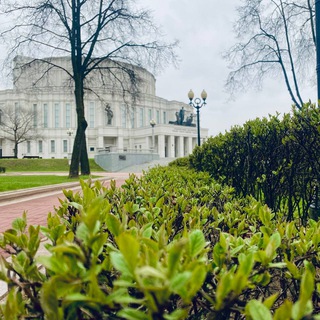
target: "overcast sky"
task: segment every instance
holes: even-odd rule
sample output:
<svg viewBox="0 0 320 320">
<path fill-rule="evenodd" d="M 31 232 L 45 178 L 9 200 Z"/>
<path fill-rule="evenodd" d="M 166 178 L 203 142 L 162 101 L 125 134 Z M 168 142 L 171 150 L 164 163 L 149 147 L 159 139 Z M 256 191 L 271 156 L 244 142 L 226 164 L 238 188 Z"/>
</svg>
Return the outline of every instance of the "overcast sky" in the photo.
<svg viewBox="0 0 320 320">
<path fill-rule="evenodd" d="M 170 100 L 175 100 L 188 102 L 187 96 L 188 90 L 193 89 L 196 97 L 200 97 L 203 88 L 208 92 L 207 105 L 201 109 L 201 126 L 209 129 L 209 134 L 212 135 L 229 130 L 231 126 L 243 124 L 247 120 L 265 116 L 278 112 L 283 113 L 290 112 L 292 103 L 282 78 L 268 79 L 260 92 L 254 89 L 243 93 L 231 102 L 230 97 L 224 86 L 229 71 L 227 61 L 222 59 L 222 53 L 236 42 L 232 30 L 236 17 L 236 7 L 242 2 L 238 0 L 140 0 L 146 8 L 151 9 L 157 23 L 161 25 L 169 40 L 176 39 L 180 40 L 180 47 L 177 51 L 181 60 L 178 70 L 170 66 L 157 76 L 157 95 Z M 315 102 L 316 88 L 304 89 L 304 97 Z"/>
</svg>

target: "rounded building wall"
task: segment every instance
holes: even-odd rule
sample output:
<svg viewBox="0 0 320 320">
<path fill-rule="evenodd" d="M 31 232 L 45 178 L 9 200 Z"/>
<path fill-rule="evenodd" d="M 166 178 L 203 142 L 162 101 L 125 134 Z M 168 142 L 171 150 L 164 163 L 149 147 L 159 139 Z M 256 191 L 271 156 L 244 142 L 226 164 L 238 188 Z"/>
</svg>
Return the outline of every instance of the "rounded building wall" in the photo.
<svg viewBox="0 0 320 320">
<path fill-rule="evenodd" d="M 192 107 L 181 102 L 166 100 L 155 95 L 155 78 L 151 73 L 141 68 L 131 66 L 134 70 L 138 70 L 140 81 L 140 93 L 133 98 L 129 93 L 125 95 L 116 85 L 108 87 L 97 80 L 97 75 L 93 73 L 88 83 L 93 92 L 85 92 L 85 113 L 88 124 L 86 134 L 89 157 L 93 158 L 97 153 L 102 152 L 122 151 L 126 152 L 137 151 L 157 152 L 162 157 L 171 157 L 184 156 L 191 153 L 196 144 L 197 133 L 195 126 L 195 118 L 192 126 L 186 126 L 186 119 L 195 112 Z M 35 123 L 39 136 L 35 139 L 19 144 L 19 157 L 26 155 L 36 155 L 45 158 L 68 158 L 72 151 L 77 119 L 72 84 L 65 75 L 64 71 L 58 69 L 49 73 L 34 85 L 34 80 L 40 77 L 36 73 L 44 66 L 38 61 L 29 61 L 27 57 L 16 58 L 15 81 L 14 89 L 0 91 L 0 105 L 13 107 L 18 105 L 32 109 L 37 115 Z M 12 156 L 13 144 L 5 136 L 2 140 L 3 155 Z M 176 125 L 176 114 L 184 107 L 184 125 Z M 70 67 L 68 58 L 51 58 L 65 68 Z M 206 138 L 208 134 L 208 129 L 201 129 L 201 137 Z M 153 131 L 149 120 L 154 120 L 156 124 Z M 69 136 L 69 128 L 73 131 Z M 24 71 L 19 74 L 18 69 Z"/>
</svg>

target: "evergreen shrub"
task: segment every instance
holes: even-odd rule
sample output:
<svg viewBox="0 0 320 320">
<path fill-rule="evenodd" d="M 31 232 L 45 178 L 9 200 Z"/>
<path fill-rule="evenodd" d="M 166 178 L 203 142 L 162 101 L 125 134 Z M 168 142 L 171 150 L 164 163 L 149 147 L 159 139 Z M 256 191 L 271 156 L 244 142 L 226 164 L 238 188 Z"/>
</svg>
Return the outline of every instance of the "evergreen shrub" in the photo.
<svg viewBox="0 0 320 320">
<path fill-rule="evenodd" d="M 60 200 L 60 205 L 53 213 L 49 213 L 46 226 L 27 226 L 27 213 L 12 223 L 12 228 L 3 233 L 0 239 L 0 246 L 12 254 L 12 261 L 1 259 L 0 280 L 8 283 L 9 293 L 0 308 L 0 316 L 4 319 L 146 319 L 249 319 L 260 320 L 319 319 L 319 263 L 320 223 L 310 219 L 306 225 L 285 221 L 280 214 L 276 215 L 266 206 L 251 197 L 241 198 L 234 195 L 234 188 L 220 185 L 207 174 L 177 167 L 158 167 L 149 171 L 139 179 L 133 175 L 118 189 L 113 181 L 108 189 L 99 182 L 81 182 L 82 192 L 65 191 L 65 199 Z M 37 255 L 41 233 L 47 237 L 47 255 Z"/>
<path fill-rule="evenodd" d="M 291 114 L 285 114 L 280 119 L 280 114 L 272 115 L 268 117 L 248 121 L 242 126 L 236 126 L 224 134 L 220 134 L 207 140 L 200 148 L 196 148 L 190 158 L 190 166 L 199 171 L 207 172 L 217 181 L 234 187 L 237 195 L 241 197 L 252 195 L 258 200 L 266 204 L 275 212 L 283 212 L 287 220 L 300 219 L 303 223 L 307 222 L 310 207 L 312 207 L 313 217 L 318 219 L 320 215 L 320 191 L 319 187 L 320 177 L 320 109 L 315 105 L 308 103 L 303 106 L 302 110 L 293 109 Z"/>
</svg>

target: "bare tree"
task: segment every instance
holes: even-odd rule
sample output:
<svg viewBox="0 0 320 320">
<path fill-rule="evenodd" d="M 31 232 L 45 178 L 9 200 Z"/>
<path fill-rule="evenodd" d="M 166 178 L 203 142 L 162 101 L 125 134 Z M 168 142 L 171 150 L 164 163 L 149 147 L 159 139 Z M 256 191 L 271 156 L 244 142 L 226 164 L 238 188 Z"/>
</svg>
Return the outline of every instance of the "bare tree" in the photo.
<svg viewBox="0 0 320 320">
<path fill-rule="evenodd" d="M 7 107 L 1 107 L 0 130 L 3 134 L 3 137 L 8 140 L 13 142 L 14 146 L 14 157 L 17 158 L 18 156 L 18 145 L 26 141 L 36 140 L 42 136 L 38 131 L 38 129 L 35 125 L 35 121 L 38 115 L 36 113 L 29 109 L 21 107 Z"/>
<path fill-rule="evenodd" d="M 47 64 L 49 70 L 53 68 L 64 68 L 55 64 L 49 59 L 42 58 L 49 53 L 53 55 L 71 56 L 72 70 L 65 69 L 70 78 L 73 82 L 77 116 L 77 130 L 75 138 L 69 176 L 74 177 L 79 175 L 79 161 L 82 174 L 89 174 L 90 170 L 85 140 L 85 131 L 87 127 L 87 122 L 85 118 L 84 94 L 86 90 L 90 89 L 90 74 L 98 73 L 104 84 L 106 75 L 117 83 L 131 82 L 130 90 L 132 94 L 137 92 L 137 72 L 129 65 L 150 66 L 157 69 L 167 63 L 175 60 L 174 49 L 176 43 L 168 44 L 162 42 L 158 28 L 154 25 L 148 11 L 144 10 L 138 10 L 134 0 L 23 0 L 17 1 L 9 0 L 0 5 L 0 11 L 6 16 L 5 20 L 16 18 L 1 34 L 3 38 L 8 39 L 11 49 L 9 55 L 25 52 L 30 52 L 30 48 L 36 48 L 36 56 L 34 61 L 40 60 Z M 123 91 L 128 90 L 127 85 L 122 85 Z M 105 63 L 111 59 L 113 63 Z"/>
<path fill-rule="evenodd" d="M 282 75 L 291 98 L 296 107 L 300 109 L 304 101 L 301 95 L 301 84 L 306 80 L 314 81 L 315 71 L 315 58 L 316 48 L 314 14 L 314 4 L 312 0 L 297 0 L 293 1 L 277 0 L 244 0 L 243 5 L 237 9 L 239 16 L 235 26 L 236 35 L 239 41 L 224 55 L 230 62 L 231 69 L 227 81 L 227 87 L 232 93 L 248 88 L 253 83 L 260 87 L 265 76 L 277 76 Z"/>
</svg>

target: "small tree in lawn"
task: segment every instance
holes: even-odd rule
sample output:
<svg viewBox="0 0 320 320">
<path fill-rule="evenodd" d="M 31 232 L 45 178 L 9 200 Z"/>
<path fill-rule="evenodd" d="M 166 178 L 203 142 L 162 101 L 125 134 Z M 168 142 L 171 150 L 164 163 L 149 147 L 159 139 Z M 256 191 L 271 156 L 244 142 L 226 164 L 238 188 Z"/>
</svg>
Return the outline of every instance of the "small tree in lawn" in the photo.
<svg viewBox="0 0 320 320">
<path fill-rule="evenodd" d="M 137 90 L 137 75 L 135 69 L 130 67 L 131 64 L 142 66 L 149 66 L 155 69 L 175 60 L 174 49 L 175 43 L 169 44 L 163 43 L 159 37 L 160 33 L 152 21 L 148 11 L 137 9 L 135 0 L 60 0 L 21 0 L 19 1 L 9 0 L 0 4 L 0 12 L 3 20 L 9 21 L 1 33 L 2 37 L 7 40 L 11 50 L 8 56 L 25 53 L 31 54 L 29 50 L 36 49 L 36 52 L 32 52 L 36 59 L 48 64 L 48 70 L 55 68 L 64 68 L 55 64 L 49 59 L 43 59 L 43 56 L 50 54 L 70 57 L 73 71 L 65 70 L 73 82 L 77 116 L 77 127 L 71 161 L 69 176 L 74 177 L 79 176 L 79 162 L 82 174 L 89 174 L 90 172 L 85 136 L 87 125 L 85 114 L 84 96 L 86 89 L 90 90 L 89 75 L 97 72 L 104 83 L 104 77 L 121 84 L 125 81 L 129 81 L 131 93 L 135 94 Z M 106 64 L 110 59 L 114 60 L 112 64 Z M 123 85 L 123 90 L 128 89 L 127 85 Z"/>
<path fill-rule="evenodd" d="M 35 140 L 42 136 L 38 133 L 38 129 L 34 125 L 37 114 L 30 110 L 26 108 L 20 107 L 17 108 L 13 107 L 2 107 L 1 110 L 0 126 L 0 130 L 3 134 L 4 138 L 14 143 L 14 157 L 17 158 L 18 156 L 18 145 L 26 141 Z"/>
</svg>

